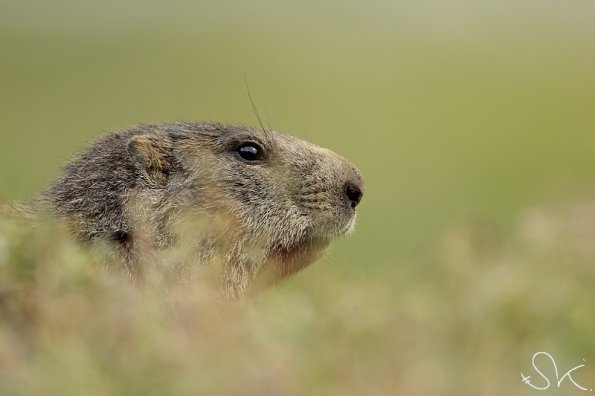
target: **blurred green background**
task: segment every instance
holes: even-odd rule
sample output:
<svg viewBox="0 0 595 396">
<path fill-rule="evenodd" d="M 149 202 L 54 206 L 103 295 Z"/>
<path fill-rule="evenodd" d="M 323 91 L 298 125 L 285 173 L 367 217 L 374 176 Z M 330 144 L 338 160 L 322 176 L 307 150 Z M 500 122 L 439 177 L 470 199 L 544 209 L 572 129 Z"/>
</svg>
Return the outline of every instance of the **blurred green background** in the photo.
<svg viewBox="0 0 595 396">
<path fill-rule="evenodd" d="M 358 235 L 334 250 L 337 257 L 354 265 L 384 263 L 392 257 L 416 250 L 442 226 L 461 219 L 478 218 L 505 226 L 520 207 L 575 190 L 590 189 L 595 182 L 595 5 L 591 1 L 508 1 L 500 2 L 428 1 L 227 1 L 65 1 L 1 0 L 0 5 L 0 132 L 0 191 L 6 200 L 30 197 L 60 173 L 60 166 L 91 140 L 107 132 L 141 122 L 175 120 L 211 120 L 257 124 L 245 88 L 244 73 L 262 117 L 276 130 L 300 136 L 335 150 L 356 163 L 365 175 L 367 192 L 360 211 Z"/>
<path fill-rule="evenodd" d="M 368 272 L 402 270 L 399 298 L 420 298 L 421 323 L 439 328 L 442 321 L 423 316 L 424 307 L 441 312 L 446 306 L 467 301 L 476 294 L 453 297 L 458 289 L 476 293 L 492 283 L 483 255 L 467 257 L 465 241 L 460 254 L 455 231 L 454 258 L 450 259 L 449 230 L 460 224 L 480 224 L 483 232 L 501 234 L 505 240 L 514 238 L 518 215 L 531 206 L 589 196 L 595 185 L 595 3 L 589 0 L 467 1 L 253 1 L 51 0 L 0 1 L 0 200 L 22 199 L 33 196 L 60 172 L 60 167 L 78 151 L 105 132 L 143 122 L 175 120 L 210 120 L 257 125 L 244 84 L 244 75 L 263 120 L 278 131 L 299 136 L 332 149 L 358 164 L 366 180 L 366 193 L 359 212 L 357 233 L 337 243 L 323 264 L 303 272 L 285 287 L 314 283 L 325 269 L 366 277 Z M 489 305 L 504 317 L 493 326 L 497 335 L 478 332 L 503 343 L 503 350 L 520 347 L 529 331 L 516 307 L 499 305 L 508 293 L 506 288 L 492 295 Z M 595 327 L 592 321 L 574 328 L 559 327 L 551 343 L 564 350 L 563 340 L 572 339 L 573 347 L 566 351 L 569 364 L 594 341 L 583 338 Z M 549 259 L 542 292 L 546 294 L 564 279 L 550 253 L 528 259 L 530 271 L 521 274 L 526 280 Z M 581 301 L 583 312 L 592 315 L 593 295 L 581 281 L 594 278 L 589 266 L 581 266 L 566 282 L 585 287 L 564 297 Z M 447 234 L 446 262 L 466 261 L 464 269 L 447 267 L 437 276 L 430 257 L 443 234 Z M 530 346 L 510 370 L 514 382 L 534 351 Z M 438 349 L 453 346 L 454 354 L 463 341 L 456 338 L 432 339 Z M 432 288 L 453 276 L 462 276 L 448 285 L 450 292 L 432 294 Z M 464 308 L 458 313 L 475 312 L 471 324 L 481 324 L 482 306 Z M 469 269 L 480 281 L 476 285 L 463 275 Z M 552 319 L 538 321 L 545 335 Z M 552 318 L 564 318 L 564 309 L 557 307 Z M 512 280 L 516 270 L 504 265 L 513 272 L 497 279 Z M 520 327 L 508 334 L 505 325 L 511 323 Z"/>
</svg>

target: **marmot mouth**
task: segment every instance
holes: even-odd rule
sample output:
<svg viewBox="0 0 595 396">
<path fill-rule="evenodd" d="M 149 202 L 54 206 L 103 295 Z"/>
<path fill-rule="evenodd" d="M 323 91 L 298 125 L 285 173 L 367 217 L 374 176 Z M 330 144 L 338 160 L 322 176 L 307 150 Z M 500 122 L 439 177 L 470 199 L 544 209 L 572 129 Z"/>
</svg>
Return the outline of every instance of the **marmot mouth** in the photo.
<svg viewBox="0 0 595 396">
<path fill-rule="evenodd" d="M 333 224 L 329 224 L 318 227 L 314 227 L 311 229 L 310 236 L 311 239 L 320 239 L 329 241 L 350 234 L 354 231 L 356 223 L 356 215 L 355 210 L 352 215 L 347 219 L 340 219 L 343 221 L 337 221 Z"/>
<path fill-rule="evenodd" d="M 354 213 L 350 220 L 345 226 L 342 232 L 341 231 L 341 235 L 348 235 L 352 233 L 355 229 L 357 215 L 358 214 Z"/>
</svg>

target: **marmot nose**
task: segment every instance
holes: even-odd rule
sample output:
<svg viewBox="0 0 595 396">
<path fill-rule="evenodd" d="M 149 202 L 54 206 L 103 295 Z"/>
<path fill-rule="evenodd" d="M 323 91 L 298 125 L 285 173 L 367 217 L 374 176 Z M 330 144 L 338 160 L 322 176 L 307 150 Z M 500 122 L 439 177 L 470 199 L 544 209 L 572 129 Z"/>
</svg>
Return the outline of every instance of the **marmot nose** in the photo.
<svg viewBox="0 0 595 396">
<path fill-rule="evenodd" d="M 351 207 L 354 208 L 358 205 L 362 198 L 363 194 L 363 193 L 360 187 L 355 184 L 351 182 L 347 182 L 345 185 L 345 189 L 344 190 L 347 197 L 350 202 Z"/>
</svg>

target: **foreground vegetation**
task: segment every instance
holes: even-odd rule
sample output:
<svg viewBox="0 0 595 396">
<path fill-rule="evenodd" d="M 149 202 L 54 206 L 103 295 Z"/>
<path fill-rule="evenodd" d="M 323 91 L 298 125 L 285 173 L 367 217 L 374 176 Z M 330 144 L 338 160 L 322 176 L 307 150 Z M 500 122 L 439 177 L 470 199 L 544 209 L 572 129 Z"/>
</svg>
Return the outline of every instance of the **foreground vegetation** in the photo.
<svg viewBox="0 0 595 396">
<path fill-rule="evenodd" d="M 595 270 L 595 205 L 576 205 L 529 209 L 520 215 L 517 228 L 506 237 L 483 225 L 470 225 L 451 229 L 413 263 L 394 262 L 382 267 L 382 272 L 349 277 L 337 263 L 316 266 L 245 303 L 226 303 L 212 293 L 206 283 L 171 281 L 166 262 L 151 270 L 144 282 L 132 282 L 119 269 L 107 266 L 109 251 L 100 247 L 82 247 L 72 242 L 59 227 L 41 224 L 31 228 L 6 219 L 0 223 L 0 395 L 286 395 L 437 394 L 478 395 L 530 394 L 533 390 L 521 383 L 520 372 L 531 373 L 531 356 L 539 350 L 554 355 L 562 373 L 586 360 L 586 366 L 574 373 L 573 379 L 587 387 L 595 387 L 595 342 L 594 292 Z M 562 384 L 564 395 L 579 391 L 567 381 Z M 544 362 L 544 373 L 554 373 Z"/>
</svg>

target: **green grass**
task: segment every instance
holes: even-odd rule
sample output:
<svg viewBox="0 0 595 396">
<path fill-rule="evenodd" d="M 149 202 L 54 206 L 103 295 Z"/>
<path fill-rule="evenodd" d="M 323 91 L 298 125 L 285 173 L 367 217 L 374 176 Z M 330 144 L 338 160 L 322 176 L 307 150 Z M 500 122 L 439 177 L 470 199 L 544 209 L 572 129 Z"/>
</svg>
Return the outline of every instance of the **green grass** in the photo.
<svg viewBox="0 0 595 396">
<path fill-rule="evenodd" d="M 509 238 L 481 225 L 452 228 L 413 264 L 395 261 L 393 267 L 367 271 L 366 275 L 349 276 L 338 266 L 318 265 L 245 303 L 225 303 L 204 283 L 173 282 L 158 274 L 168 266 L 150 269 L 151 281 L 132 283 L 118 269 L 105 270 L 106 251 L 100 248 L 83 249 L 58 228 L 47 225 L 27 228 L 4 219 L 0 224 L 0 395 L 71 395 L 86 394 L 167 395 L 359 394 L 458 394 L 462 395 L 531 394 L 520 382 L 520 372 L 531 373 L 530 357 L 543 349 L 556 357 L 562 373 L 587 359 L 587 367 L 576 372 L 573 379 L 585 386 L 592 386 L 595 369 L 588 358 L 595 355 L 593 309 L 595 210 L 592 204 L 569 205 L 547 208 L 533 208 L 522 215 Z"/>
<path fill-rule="evenodd" d="M 50 224 L 31 229 L 2 220 L 0 229 L 0 394 L 111 394 L 441 394 L 474 395 L 533 394 L 520 381 L 520 371 L 530 371 L 531 354 L 543 349 L 555 355 L 561 370 L 588 361 L 576 378 L 595 389 L 593 264 L 590 200 L 595 182 L 595 9 L 589 1 L 465 2 L 461 1 L 275 2 L 269 0 L 214 2 L 0 0 L 0 200 L 9 201 L 30 198 L 60 173 L 60 166 L 91 141 L 108 131 L 141 122 L 200 119 L 257 124 L 244 85 L 245 74 L 262 117 L 277 130 L 306 138 L 336 151 L 358 164 L 367 183 L 355 235 L 336 243 L 327 258 L 243 306 L 228 306 L 210 297 L 203 284 L 180 287 L 159 281 L 135 287 L 116 271 L 101 271 L 106 251 L 78 247 Z"/>
</svg>

